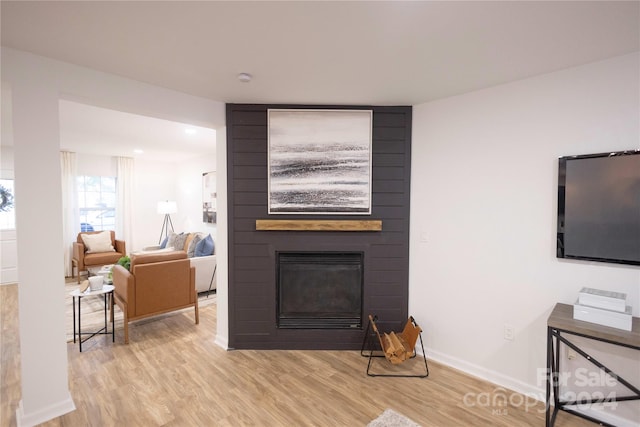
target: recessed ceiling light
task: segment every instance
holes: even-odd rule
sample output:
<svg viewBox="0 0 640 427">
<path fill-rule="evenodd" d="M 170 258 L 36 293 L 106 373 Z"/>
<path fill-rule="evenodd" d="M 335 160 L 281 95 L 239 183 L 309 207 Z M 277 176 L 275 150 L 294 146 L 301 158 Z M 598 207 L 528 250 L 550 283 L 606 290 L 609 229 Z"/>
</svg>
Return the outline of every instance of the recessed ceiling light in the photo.
<svg viewBox="0 0 640 427">
<path fill-rule="evenodd" d="M 185 131 L 186 134 L 192 135 L 197 133 L 196 129 L 192 128 L 186 128 Z"/>
<path fill-rule="evenodd" d="M 248 73 L 243 73 L 245 72 L 237 74 L 237 78 L 242 82 L 247 83 L 251 81 L 252 77 L 252 75 Z"/>
<path fill-rule="evenodd" d="M 136 154 L 141 154 L 145 152 L 141 149 L 135 149 L 132 151 Z"/>
</svg>

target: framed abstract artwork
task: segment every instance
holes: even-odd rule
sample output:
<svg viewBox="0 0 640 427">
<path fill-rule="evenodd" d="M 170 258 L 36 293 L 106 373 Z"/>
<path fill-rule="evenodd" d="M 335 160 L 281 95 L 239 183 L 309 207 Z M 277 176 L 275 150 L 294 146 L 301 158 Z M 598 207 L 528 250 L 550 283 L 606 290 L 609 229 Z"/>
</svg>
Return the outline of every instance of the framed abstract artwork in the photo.
<svg viewBox="0 0 640 427">
<path fill-rule="evenodd" d="M 369 110 L 293 109 L 268 109 L 268 214 L 342 214 L 371 215 L 372 127 L 373 112 Z"/>
</svg>

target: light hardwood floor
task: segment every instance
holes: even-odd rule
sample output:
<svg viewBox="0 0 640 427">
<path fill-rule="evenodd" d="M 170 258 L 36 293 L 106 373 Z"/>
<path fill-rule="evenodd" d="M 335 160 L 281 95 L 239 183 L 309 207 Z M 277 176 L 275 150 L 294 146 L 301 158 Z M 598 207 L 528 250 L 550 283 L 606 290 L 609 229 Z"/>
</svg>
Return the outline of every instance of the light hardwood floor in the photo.
<svg viewBox="0 0 640 427">
<path fill-rule="evenodd" d="M 424 426 L 544 426 L 544 406 L 541 402 L 530 408 L 517 404 L 520 399 L 494 385 L 430 361 L 430 375 L 427 379 L 371 378 L 365 375 L 367 360 L 355 351 L 225 351 L 214 343 L 216 324 L 216 305 L 210 305 L 200 311 L 200 325 L 194 325 L 192 312 L 181 313 L 130 327 L 130 345 L 123 345 L 123 330 L 117 330 L 115 345 L 106 337 L 94 338 L 86 343 L 81 354 L 73 343 L 68 343 L 70 390 L 78 410 L 47 422 L 44 426 L 364 426 L 388 408 L 392 408 Z M 1 353 L 0 368 L 1 389 L 0 426 L 16 426 L 15 412 L 20 396 L 17 285 L 0 286 Z M 560 427 L 589 426 L 594 424 L 560 412 L 556 425 Z M 482 404 L 479 395 L 496 397 L 501 391 L 517 405 Z"/>
</svg>

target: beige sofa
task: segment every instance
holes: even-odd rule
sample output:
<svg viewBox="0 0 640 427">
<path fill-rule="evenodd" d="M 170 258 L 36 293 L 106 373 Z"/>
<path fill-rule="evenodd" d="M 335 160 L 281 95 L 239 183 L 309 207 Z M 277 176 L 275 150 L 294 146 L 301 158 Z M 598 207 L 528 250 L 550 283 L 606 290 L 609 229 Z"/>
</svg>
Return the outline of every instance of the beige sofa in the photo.
<svg viewBox="0 0 640 427">
<path fill-rule="evenodd" d="M 199 257 L 191 257 L 190 260 L 191 266 L 195 267 L 196 277 L 195 276 L 196 289 L 197 293 L 217 290 L 216 284 L 217 280 L 217 268 L 216 255 L 214 255 Z"/>
<path fill-rule="evenodd" d="M 215 291 L 217 288 L 217 264 L 215 251 L 213 255 L 201 256 L 193 256 L 189 250 L 193 240 L 193 236 L 198 234 L 207 236 L 205 233 L 186 233 L 188 238 L 179 240 L 185 242 L 180 248 L 170 247 L 161 249 L 159 245 L 145 247 L 142 251 L 134 253 L 137 254 L 156 253 L 169 252 L 173 250 L 180 250 L 186 252 L 190 261 L 191 266 L 195 267 L 196 276 L 195 280 L 196 290 L 198 293 L 210 291 Z"/>
</svg>

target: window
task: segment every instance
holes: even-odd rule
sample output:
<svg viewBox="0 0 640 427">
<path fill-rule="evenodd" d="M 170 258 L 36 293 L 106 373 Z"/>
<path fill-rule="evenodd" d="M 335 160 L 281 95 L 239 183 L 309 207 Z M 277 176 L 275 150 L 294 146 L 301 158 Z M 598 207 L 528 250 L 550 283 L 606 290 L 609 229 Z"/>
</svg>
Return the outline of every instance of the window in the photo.
<svg viewBox="0 0 640 427">
<path fill-rule="evenodd" d="M 15 229 L 15 215 L 13 201 L 14 203 L 14 180 L 10 179 L 0 179 L 0 230 L 4 230 Z"/>
<path fill-rule="evenodd" d="M 86 176 L 77 176 L 78 194 L 78 201 L 80 213 L 81 231 L 92 231 L 115 230 L 116 183 L 116 177 Z"/>
</svg>

